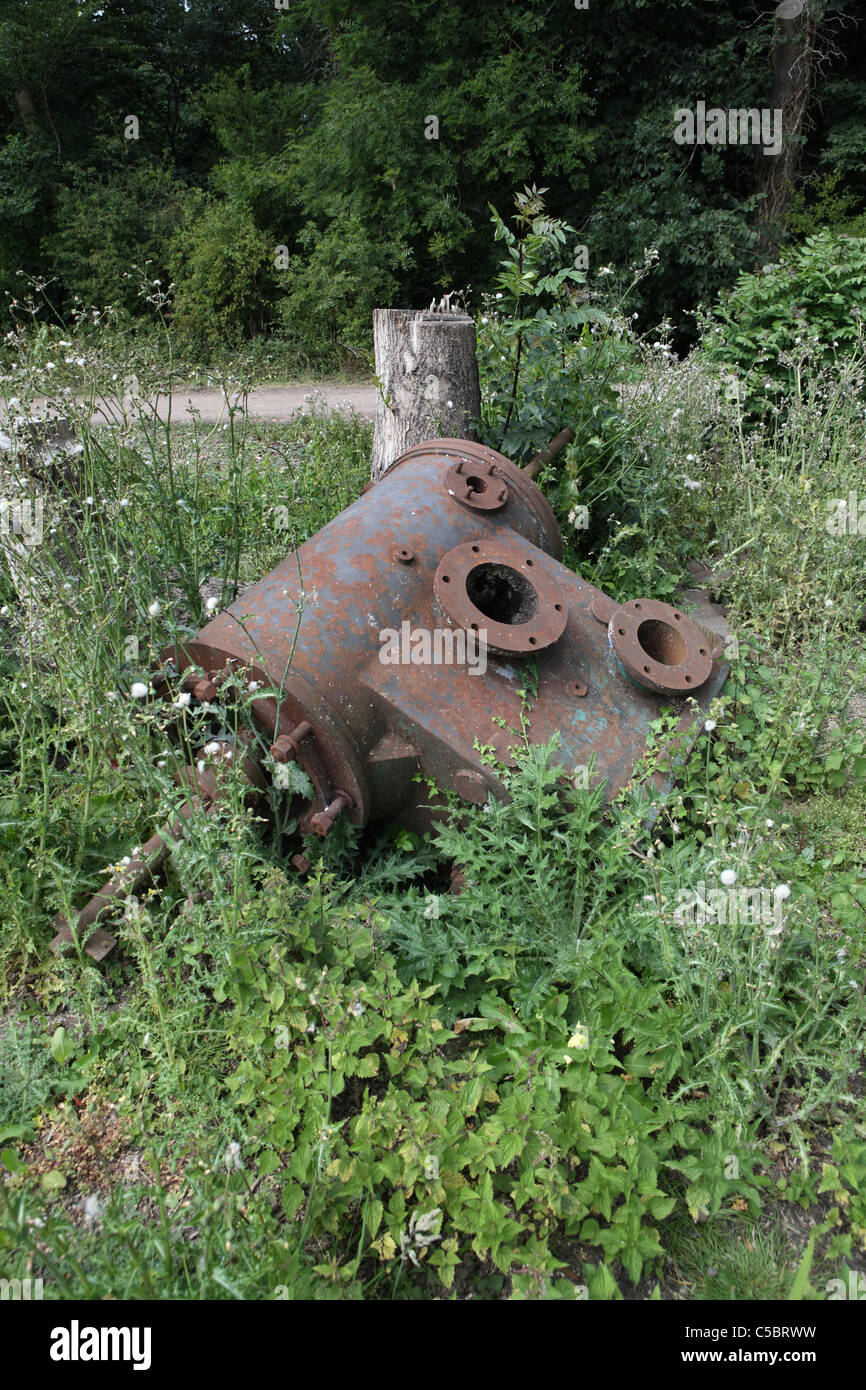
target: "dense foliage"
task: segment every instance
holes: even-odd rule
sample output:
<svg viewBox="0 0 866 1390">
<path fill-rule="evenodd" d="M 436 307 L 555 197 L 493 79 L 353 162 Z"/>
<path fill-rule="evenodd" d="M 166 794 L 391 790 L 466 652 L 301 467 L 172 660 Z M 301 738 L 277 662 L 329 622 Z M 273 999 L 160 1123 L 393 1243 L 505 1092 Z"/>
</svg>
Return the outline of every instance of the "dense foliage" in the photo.
<svg viewBox="0 0 866 1390">
<path fill-rule="evenodd" d="M 723 293 L 704 347 L 708 359 L 730 369 L 739 382 L 741 378 L 750 408 L 762 408 L 771 403 L 778 408 L 792 382 L 817 365 L 853 356 L 862 348 L 866 305 L 866 237 L 834 234 L 824 231 L 784 250 L 778 263 L 765 265 L 760 273 L 741 274 L 732 289 Z"/>
<path fill-rule="evenodd" d="M 646 247 L 660 251 L 659 267 L 642 284 L 635 304 L 645 323 L 672 318 L 678 347 L 694 337 L 688 311 L 767 256 L 767 234 L 760 224 L 772 159 L 755 146 L 684 146 L 673 143 L 674 111 L 703 100 L 729 109 L 772 106 L 773 13 L 751 3 L 644 3 L 616 0 L 579 9 L 570 3 L 406 0 L 298 0 L 278 7 L 269 0 L 2 0 L 0 24 L 0 287 L 15 293 L 18 269 L 52 283 L 52 296 L 65 313 L 75 301 L 139 309 L 133 266 L 151 261 L 150 275 L 177 285 L 177 327 L 197 354 L 271 328 L 298 362 L 352 361 L 367 341 L 374 304 L 425 305 L 441 291 L 491 289 L 496 259 L 487 234 L 488 204 L 506 209 L 517 186 L 545 184 L 552 214 L 577 228 L 592 267 L 640 264 Z M 813 75 L 802 129 L 791 133 L 801 164 L 784 191 L 769 243 L 822 226 L 858 230 L 865 205 L 863 47 L 856 40 L 854 4 L 814 0 Z"/>
</svg>

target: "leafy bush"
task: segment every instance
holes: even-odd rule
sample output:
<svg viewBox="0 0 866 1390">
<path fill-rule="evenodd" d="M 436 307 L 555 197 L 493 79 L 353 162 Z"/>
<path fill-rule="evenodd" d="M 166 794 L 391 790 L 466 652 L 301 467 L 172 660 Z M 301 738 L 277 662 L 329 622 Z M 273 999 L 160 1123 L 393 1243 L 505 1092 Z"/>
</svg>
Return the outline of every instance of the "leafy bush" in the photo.
<svg viewBox="0 0 866 1390">
<path fill-rule="evenodd" d="M 189 198 L 188 190 L 171 172 L 157 164 L 138 162 L 121 165 L 115 173 L 97 178 L 93 170 L 78 170 L 70 187 L 59 190 L 56 229 L 47 248 L 67 293 L 76 295 L 88 305 L 103 306 L 109 304 L 134 313 L 141 311 L 139 275 L 130 272 L 150 262 L 150 273 L 168 283 L 167 248 L 181 221 Z"/>
<path fill-rule="evenodd" d="M 602 305 L 599 293 L 588 290 L 579 247 L 567 245 L 576 234 L 571 226 L 546 214 L 542 190 L 531 188 L 517 194 L 516 233 L 491 209 L 496 240 L 504 242 L 507 254 L 496 282 L 496 293 L 485 299 L 480 324 L 478 356 L 482 385 L 482 438 L 515 460 L 526 461 L 566 424 L 576 431 L 574 452 L 597 461 L 609 452 L 617 404 L 615 387 L 635 357 L 627 325 L 617 312 Z"/>
<path fill-rule="evenodd" d="M 249 209 L 240 202 L 210 199 L 197 195 L 172 243 L 170 261 L 176 287 L 175 322 L 182 340 L 194 350 L 206 353 L 221 342 L 235 345 L 263 329 L 267 316 L 268 286 L 273 284 L 273 241 L 257 227 Z"/>
<path fill-rule="evenodd" d="M 368 355 L 372 340 L 372 314 L 375 307 L 391 302 L 398 286 L 394 271 L 407 264 L 409 251 L 401 242 L 373 238 L 354 211 L 342 211 L 322 233 L 311 222 L 299 235 L 302 253 L 291 255 L 287 270 L 280 275 L 287 291 L 276 307 L 287 343 L 319 366 L 348 365 L 356 354 Z"/>
<path fill-rule="evenodd" d="M 585 567 L 587 553 L 606 556 L 607 579 L 620 559 L 623 585 L 611 590 L 625 599 L 653 588 L 660 597 L 672 591 L 675 580 L 658 562 L 665 548 L 656 541 L 657 519 L 653 514 L 653 491 L 642 486 L 647 455 L 638 435 L 641 413 L 622 409 L 641 369 L 646 370 L 647 356 L 622 308 L 655 263 L 657 254 L 650 249 L 616 294 L 606 287 L 616 278 L 608 266 L 597 270 L 593 287 L 588 286 L 583 249 L 573 241 L 574 229 L 544 212 L 543 190 L 532 188 L 518 194 L 514 233 L 493 210 L 494 235 L 507 247 L 495 294 L 484 297 L 478 335 L 478 353 L 482 390 L 481 439 L 524 463 L 566 425 L 576 436 L 563 455 L 543 471 L 539 482 L 555 507 L 566 541 L 566 562 Z"/>
<path fill-rule="evenodd" d="M 52 158 L 44 146 L 18 133 L 8 134 L 0 145 L 0 225 L 4 229 L 0 243 L 0 291 L 15 294 L 20 288 L 16 274 L 33 267 L 39 255 L 39 237 L 48 220 L 40 203 L 40 193 L 55 174 Z"/>
<path fill-rule="evenodd" d="M 722 296 L 702 344 L 709 361 L 727 366 L 744 379 L 748 407 L 760 409 L 790 390 L 796 392 L 804 372 L 862 351 L 864 310 L 866 306 L 866 239 L 823 231 L 781 251 L 779 263 L 764 266 L 761 271 L 740 275 L 733 289 Z"/>
<path fill-rule="evenodd" d="M 314 1272 L 353 1296 L 361 1274 L 368 1297 L 385 1278 L 392 1297 L 406 1276 L 420 1290 L 457 1287 L 486 1276 L 487 1289 L 573 1298 L 574 1283 L 556 1279 L 572 1236 L 602 1252 L 603 1264 L 583 1270 L 591 1294 L 608 1297 L 616 1289 L 605 1263 L 620 1261 L 633 1282 L 661 1253 L 657 1224 L 676 1206 L 663 1174 L 672 1163 L 688 1172 L 692 1204 L 714 1209 L 733 1191 L 757 1198 L 747 1154 L 741 1180 L 728 1182 L 718 1152 L 735 1141 L 722 1122 L 710 1142 L 685 1119 L 703 1120 L 702 1107 L 673 1106 L 665 1096 L 672 1069 L 658 1045 L 671 1015 L 659 994 L 642 988 L 622 963 L 622 948 L 611 933 L 588 942 L 576 989 L 549 988 L 529 1015 L 514 1010 L 518 970 L 505 962 L 501 939 L 486 983 L 479 968 L 473 1015 L 455 1019 L 452 1001 L 443 1013 L 436 984 L 421 987 L 409 973 L 401 979 L 392 957 L 378 948 L 361 905 L 334 910 L 333 886 L 320 875 L 292 908 L 292 941 L 237 954 L 233 1038 L 239 1061 L 230 1083 L 261 1175 L 275 1175 L 285 1216 L 304 1215 L 298 1240 L 319 1251 Z M 283 919 L 280 882 L 274 879 L 267 896 L 274 927 Z"/>
</svg>

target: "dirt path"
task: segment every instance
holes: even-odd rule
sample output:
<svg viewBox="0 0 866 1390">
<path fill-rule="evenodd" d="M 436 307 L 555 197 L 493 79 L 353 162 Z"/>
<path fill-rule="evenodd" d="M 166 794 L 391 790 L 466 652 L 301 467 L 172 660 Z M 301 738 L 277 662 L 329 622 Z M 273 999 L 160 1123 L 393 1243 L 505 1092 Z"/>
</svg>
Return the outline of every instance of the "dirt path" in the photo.
<svg viewBox="0 0 866 1390">
<path fill-rule="evenodd" d="M 249 414 L 253 417 L 281 422 L 291 420 L 297 413 L 308 411 L 318 404 L 340 413 L 355 412 L 363 418 L 373 420 L 378 391 L 372 383 L 345 383 L 330 381 L 321 381 L 262 386 L 251 390 L 246 397 Z M 171 397 L 171 418 L 178 423 L 190 423 L 196 415 L 207 424 L 217 422 L 225 413 L 227 404 L 220 389 L 190 387 L 173 391 Z M 117 408 L 111 401 L 97 401 L 93 419 L 95 424 L 113 423 L 117 418 Z M 169 402 L 167 395 L 150 400 L 162 420 L 168 416 Z M 36 400 L 33 404 L 36 409 L 45 409 L 46 401 Z"/>
</svg>

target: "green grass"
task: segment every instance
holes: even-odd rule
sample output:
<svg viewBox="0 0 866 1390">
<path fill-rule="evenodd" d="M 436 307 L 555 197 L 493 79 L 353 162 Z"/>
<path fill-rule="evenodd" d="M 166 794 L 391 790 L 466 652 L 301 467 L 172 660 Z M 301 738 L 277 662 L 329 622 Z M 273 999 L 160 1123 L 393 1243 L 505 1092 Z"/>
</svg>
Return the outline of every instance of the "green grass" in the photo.
<svg viewBox="0 0 866 1390">
<path fill-rule="evenodd" d="M 230 410 L 224 428 L 160 425 L 140 410 L 110 429 L 93 429 L 85 406 L 73 421 L 82 445 L 22 581 L 0 571 L 0 945 L 4 1014 L 0 1030 L 0 1274 L 43 1276 L 46 1297 L 279 1298 L 573 1297 L 582 1282 L 591 1297 L 788 1298 L 811 1232 L 816 1259 L 802 1279 L 806 1297 L 826 1297 L 827 1280 L 863 1267 L 866 1230 L 861 1065 L 865 950 L 864 728 L 850 695 L 865 688 L 862 539 L 827 534 L 824 501 L 857 488 L 864 416 L 853 384 L 824 376 L 765 433 L 750 434 L 705 368 L 648 350 L 640 363 L 646 390 L 622 402 L 616 471 L 579 477 L 572 455 L 551 490 L 563 523 L 582 494 L 604 513 L 604 524 L 569 539 L 569 561 L 615 596 L 670 593 L 690 557 L 724 568 L 742 646 L 728 685 L 675 786 L 652 806 L 631 790 L 605 814 L 592 792 L 562 800 L 544 750 L 533 748 L 531 681 L 525 698 L 526 751 L 510 777 L 511 805 L 464 810 L 463 825 L 422 840 L 395 827 L 361 843 L 348 829 L 307 847 L 315 872 L 301 883 L 244 807 L 240 786 L 177 847 L 164 892 L 128 904 L 117 925 L 123 948 L 103 964 L 49 956 L 50 923 L 171 810 L 174 748 L 163 709 L 128 695 L 167 642 L 204 622 L 209 596 L 222 606 L 357 496 L 367 477 L 370 433 L 365 423 L 317 415 L 278 427 Z M 720 885 L 723 870 L 780 905 L 778 918 L 720 924 L 675 914 L 684 890 Z M 111 346 L 90 335 L 86 386 L 95 396 L 111 388 Z M 23 403 L 39 383 L 25 358 L 0 384 Z M 465 892 L 447 896 L 449 865 L 463 869 Z"/>
<path fill-rule="evenodd" d="M 790 1240 L 778 1222 L 745 1219 L 720 1221 L 707 1228 L 678 1222 L 667 1247 L 667 1257 L 683 1296 L 693 1300 L 757 1301 L 786 1299 L 790 1291 L 794 1275 Z"/>
</svg>

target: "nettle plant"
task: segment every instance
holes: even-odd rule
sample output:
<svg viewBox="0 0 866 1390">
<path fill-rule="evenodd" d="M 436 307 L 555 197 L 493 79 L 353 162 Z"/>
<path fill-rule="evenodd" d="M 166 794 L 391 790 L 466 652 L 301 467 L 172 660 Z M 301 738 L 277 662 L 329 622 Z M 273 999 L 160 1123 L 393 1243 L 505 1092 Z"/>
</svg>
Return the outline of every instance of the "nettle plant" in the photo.
<svg viewBox="0 0 866 1390">
<path fill-rule="evenodd" d="M 572 240 L 578 235 L 570 224 L 546 214 L 543 195 L 547 190 L 533 187 L 516 195 L 515 231 L 491 208 L 495 239 L 504 243 L 506 253 L 492 294 L 484 299 L 479 327 L 478 354 L 482 383 L 482 438 L 508 456 L 524 462 L 566 424 L 576 431 L 576 448 L 602 458 L 606 450 L 605 427 L 614 419 L 618 402 L 614 388 L 633 361 L 634 347 L 619 305 L 606 307 L 599 291 L 587 287 L 587 248 Z"/>
</svg>

